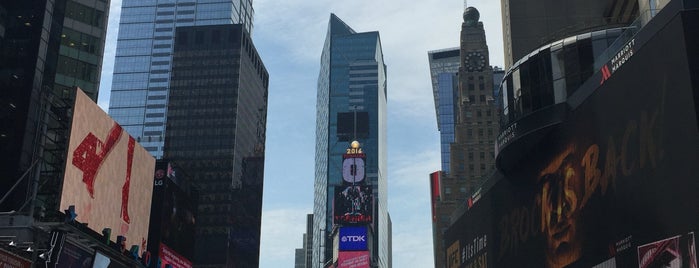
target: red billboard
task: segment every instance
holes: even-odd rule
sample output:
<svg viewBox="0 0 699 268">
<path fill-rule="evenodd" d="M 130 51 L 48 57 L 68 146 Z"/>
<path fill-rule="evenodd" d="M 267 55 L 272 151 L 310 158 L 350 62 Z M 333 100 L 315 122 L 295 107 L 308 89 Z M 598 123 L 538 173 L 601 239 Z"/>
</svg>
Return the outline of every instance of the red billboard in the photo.
<svg viewBox="0 0 699 268">
<path fill-rule="evenodd" d="M 370 260 L 370 255 L 369 251 L 340 251 L 338 256 L 337 267 L 340 268 L 369 268 L 371 263 Z"/>
<path fill-rule="evenodd" d="M 2 249 L 0 249 L 0 267 L 5 268 L 30 268 L 31 266 L 31 262 L 23 258 L 17 256 L 9 252 Z"/>
<path fill-rule="evenodd" d="M 60 203 L 61 210 L 66 210 L 71 206 L 75 206 L 76 220 L 87 225 L 93 230 L 100 232 L 105 228 L 110 228 L 114 237 L 118 235 L 125 236 L 127 245 L 138 245 L 144 250 L 147 240 L 153 183 L 152 176 L 156 160 L 121 127 L 80 90 L 76 93 L 66 165 Z"/>
<path fill-rule="evenodd" d="M 165 245 L 161 243 L 159 252 L 158 257 L 159 255 L 161 267 L 157 268 L 163 268 L 169 265 L 173 268 L 191 268 L 192 264 L 189 260 L 175 252 Z"/>
</svg>

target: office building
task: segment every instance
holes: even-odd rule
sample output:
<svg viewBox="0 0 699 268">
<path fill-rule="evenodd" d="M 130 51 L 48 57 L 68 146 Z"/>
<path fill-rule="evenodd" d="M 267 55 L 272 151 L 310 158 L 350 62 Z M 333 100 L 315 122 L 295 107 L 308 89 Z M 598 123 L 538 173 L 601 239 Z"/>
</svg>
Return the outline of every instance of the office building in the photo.
<svg viewBox="0 0 699 268">
<path fill-rule="evenodd" d="M 699 227 L 699 215 L 693 212 L 699 203 L 697 175 L 699 171 L 699 88 L 695 85 L 699 78 L 699 33 L 699 2 L 691 0 L 674 0 L 668 2 L 652 19 L 643 17 L 621 31 L 615 28 L 575 34 L 535 50 L 508 72 L 502 84 L 504 120 L 498 141 L 497 172 L 483 189 L 479 201 L 457 218 L 447 231 L 445 253 L 449 261 L 446 267 L 663 267 L 697 267 L 696 231 Z M 555 85 L 557 78 L 567 79 L 578 74 L 568 72 L 568 66 L 581 70 L 593 69 L 581 83 Z M 556 50 L 568 51 L 565 56 L 559 57 Z M 561 63 L 549 66 L 546 62 Z"/>
<path fill-rule="evenodd" d="M 312 240 L 313 228 L 313 214 L 307 214 L 306 228 L 306 232 L 303 234 L 302 247 L 295 249 L 295 268 L 301 268 L 312 267 L 311 263 L 312 259 L 312 244 L 313 238 Z"/>
<path fill-rule="evenodd" d="M 388 247 L 387 185 L 386 90 L 386 66 L 384 62 L 379 34 L 375 31 L 358 33 L 332 13 L 321 57 L 320 73 L 318 78 L 315 170 L 313 248 L 312 267 L 325 267 L 354 258 L 371 267 L 388 267 L 390 253 Z M 335 242 L 339 234 L 350 227 L 367 237 L 367 243 L 354 248 L 362 251 L 341 251 Z"/>
<path fill-rule="evenodd" d="M 452 54 L 451 61 L 458 60 L 458 73 L 443 72 L 437 75 L 439 101 L 434 101 L 438 106 L 438 118 L 442 150 L 442 164 L 448 166 L 430 175 L 432 193 L 433 241 L 436 267 L 444 267 L 447 257 L 443 254 L 444 242 L 444 232 L 451 223 L 452 214 L 461 207 L 468 206 L 470 200 L 478 194 L 479 188 L 494 170 L 494 143 L 498 130 L 498 112 L 494 96 L 494 68 L 489 65 L 489 56 L 483 23 L 479 21 L 479 14 L 476 8 L 470 7 L 464 10 L 460 41 L 456 60 Z"/>
<path fill-rule="evenodd" d="M 0 6 L 0 86 L 3 90 L 0 94 L 0 149 L 4 159 L 0 165 L 0 197 L 5 197 L 0 204 L 0 211 L 13 211 L 25 213 L 33 213 L 32 180 L 59 182 L 65 163 L 65 153 L 69 126 L 65 117 L 71 104 L 75 85 L 81 87 L 92 100 L 96 100 L 109 5 L 108 1 L 81 2 L 60 0 L 31 2 L 21 1 L 3 1 Z M 59 190 L 48 186 L 37 188 L 40 199 L 55 200 Z M 57 204 L 51 204 L 49 209 L 57 208 Z"/>
<path fill-rule="evenodd" d="M 252 32 L 252 21 L 253 13 L 252 0 L 206 1 L 202 0 L 186 1 L 158 1 L 124 0 L 122 6 L 110 100 L 109 113 L 115 119 L 150 152 L 158 159 L 163 158 L 163 145 L 166 131 L 167 103 L 169 96 L 175 29 L 182 26 L 234 24 L 241 24 L 248 33 Z"/>
<path fill-rule="evenodd" d="M 505 69 L 507 70 L 517 61 L 536 48 L 553 41 L 577 34 L 613 27 L 621 27 L 630 24 L 639 14 L 639 7 L 638 0 L 622 0 L 602 1 L 598 0 L 546 1 L 541 0 L 529 1 L 501 0 L 503 36 L 505 55 Z"/>
<path fill-rule="evenodd" d="M 194 254 L 194 267 L 257 267 L 259 263 L 259 250 L 264 162 L 264 150 L 269 76 L 244 25 L 240 24 L 192 26 L 177 27 L 173 54 L 167 122 L 168 131 L 165 137 L 165 157 L 185 170 L 199 191 Z"/>
<path fill-rule="evenodd" d="M 460 47 L 447 49 L 437 50 L 428 52 L 428 58 L 430 66 L 430 71 L 437 121 L 437 125 L 440 135 L 441 170 L 446 173 L 449 173 L 450 163 L 450 147 L 454 140 L 454 127 L 456 115 L 456 107 L 453 102 L 457 99 L 458 91 L 458 72 L 460 65 Z"/>
</svg>

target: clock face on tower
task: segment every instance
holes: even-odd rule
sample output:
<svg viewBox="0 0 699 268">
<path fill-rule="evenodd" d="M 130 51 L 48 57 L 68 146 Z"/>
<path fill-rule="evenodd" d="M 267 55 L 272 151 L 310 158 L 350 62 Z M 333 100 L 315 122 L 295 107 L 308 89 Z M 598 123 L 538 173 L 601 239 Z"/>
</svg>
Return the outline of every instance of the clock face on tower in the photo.
<svg viewBox="0 0 699 268">
<path fill-rule="evenodd" d="M 465 58 L 464 66 L 469 72 L 474 71 L 481 71 L 484 69 L 485 65 L 485 59 L 484 55 L 479 52 L 468 52 Z"/>
</svg>

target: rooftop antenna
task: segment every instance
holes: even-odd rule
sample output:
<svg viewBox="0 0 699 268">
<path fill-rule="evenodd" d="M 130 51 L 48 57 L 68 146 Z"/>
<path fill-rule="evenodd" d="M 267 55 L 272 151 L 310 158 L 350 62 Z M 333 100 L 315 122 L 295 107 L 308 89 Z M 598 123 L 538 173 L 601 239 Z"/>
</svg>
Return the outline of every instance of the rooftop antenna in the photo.
<svg viewBox="0 0 699 268">
<path fill-rule="evenodd" d="M 468 6 L 467 1 L 468 3 L 468 0 L 464 0 L 464 8 L 465 10 Z"/>
</svg>

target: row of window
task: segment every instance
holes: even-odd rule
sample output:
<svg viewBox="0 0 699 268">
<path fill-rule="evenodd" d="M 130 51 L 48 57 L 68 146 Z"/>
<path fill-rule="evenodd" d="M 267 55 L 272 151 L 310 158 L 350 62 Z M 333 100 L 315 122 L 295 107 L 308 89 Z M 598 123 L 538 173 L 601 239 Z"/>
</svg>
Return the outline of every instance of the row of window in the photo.
<svg viewBox="0 0 699 268">
<path fill-rule="evenodd" d="M 517 62 L 504 77 L 501 86 L 501 101 L 500 106 L 503 112 L 501 120 L 501 125 L 505 126 L 525 115 L 551 105 L 564 102 L 589 78 L 597 71 L 594 63 L 596 58 L 603 54 L 608 47 L 620 36 L 622 29 L 608 29 L 574 36 L 555 42 L 534 51 Z"/>
<path fill-rule="evenodd" d="M 66 17 L 68 17 L 76 20 L 99 28 L 103 28 L 105 16 L 103 11 L 97 10 L 91 7 L 86 6 L 73 1 L 68 1 L 66 5 Z"/>
</svg>

